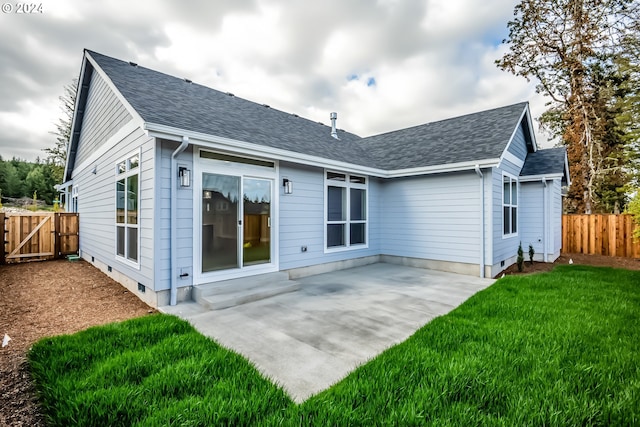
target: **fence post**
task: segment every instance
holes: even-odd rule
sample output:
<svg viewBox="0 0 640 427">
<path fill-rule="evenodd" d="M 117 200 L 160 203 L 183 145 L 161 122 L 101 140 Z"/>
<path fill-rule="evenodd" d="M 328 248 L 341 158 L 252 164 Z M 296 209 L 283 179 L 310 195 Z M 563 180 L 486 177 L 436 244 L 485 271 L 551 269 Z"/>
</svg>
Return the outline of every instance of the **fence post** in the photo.
<svg viewBox="0 0 640 427">
<path fill-rule="evenodd" d="M 5 218 L 6 218 L 4 213 L 0 213 L 0 238 L 2 245 L 1 244 L 0 257 L 0 265 L 4 264 L 5 262 L 6 237 L 6 231 Z"/>
<path fill-rule="evenodd" d="M 59 259 L 61 254 L 60 245 L 60 241 L 61 239 L 60 235 L 61 231 L 60 228 L 61 224 L 60 217 L 61 213 L 55 213 L 54 216 L 54 259 Z"/>
</svg>

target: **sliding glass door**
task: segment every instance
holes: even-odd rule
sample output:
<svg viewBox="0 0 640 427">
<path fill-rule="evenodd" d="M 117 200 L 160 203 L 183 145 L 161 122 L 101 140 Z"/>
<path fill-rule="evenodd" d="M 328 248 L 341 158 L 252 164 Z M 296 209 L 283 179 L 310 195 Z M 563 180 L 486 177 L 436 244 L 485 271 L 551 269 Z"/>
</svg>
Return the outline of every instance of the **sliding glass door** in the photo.
<svg viewBox="0 0 640 427">
<path fill-rule="evenodd" d="M 266 179 L 243 178 L 243 183 L 243 256 L 243 266 L 270 263 L 271 257 L 271 181 Z"/>
<path fill-rule="evenodd" d="M 273 182 L 269 179 L 254 178 L 208 173 L 202 173 L 201 264 L 203 273 L 235 269 L 270 263 L 272 259 L 272 235 L 271 230 Z"/>
</svg>

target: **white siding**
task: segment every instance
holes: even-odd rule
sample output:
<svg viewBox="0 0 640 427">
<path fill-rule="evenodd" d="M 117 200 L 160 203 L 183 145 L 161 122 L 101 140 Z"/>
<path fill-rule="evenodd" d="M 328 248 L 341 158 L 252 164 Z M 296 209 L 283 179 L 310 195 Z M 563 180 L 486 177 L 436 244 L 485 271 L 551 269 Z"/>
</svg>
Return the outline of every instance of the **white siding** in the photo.
<svg viewBox="0 0 640 427">
<path fill-rule="evenodd" d="M 521 169 L 507 161 L 502 161 L 503 169 L 493 168 L 491 173 L 492 193 L 492 224 L 493 233 L 492 237 L 493 257 L 491 264 L 496 264 L 516 256 L 517 249 L 521 239 L 522 227 L 522 214 L 521 201 L 520 196 L 518 202 L 518 230 L 516 234 L 503 239 L 503 170 L 518 178 L 520 170 Z M 508 263 L 504 267 L 508 267 Z"/>
<path fill-rule="evenodd" d="M 552 200 L 552 206 L 553 210 L 552 215 L 552 223 L 554 243 L 553 246 L 554 254 L 553 252 L 554 257 L 559 256 L 562 248 L 562 193 L 561 195 L 562 184 L 560 179 L 556 179 L 553 181 L 551 194 Z"/>
<path fill-rule="evenodd" d="M 284 195 L 282 185 L 279 185 L 280 197 L 280 227 L 279 231 L 280 241 L 280 269 L 284 270 L 362 257 L 379 254 L 379 195 L 379 183 L 373 179 L 369 181 L 368 195 L 369 207 L 369 243 L 368 248 L 329 253 L 324 253 L 324 169 L 307 167 L 281 163 L 279 183 L 285 177 L 293 182 L 293 194 Z M 301 246 L 307 246 L 307 251 L 302 253 Z"/>
<path fill-rule="evenodd" d="M 178 147 L 178 143 L 158 140 L 157 145 L 159 155 L 156 161 L 157 178 L 156 201 L 156 209 L 158 213 L 158 221 L 155 232 L 157 244 L 155 248 L 156 272 L 155 291 L 170 289 L 171 255 L 171 229 L 170 225 L 171 205 L 171 157 L 174 150 Z M 191 187 L 177 189 L 177 242 L 173 249 L 177 251 L 177 263 L 176 280 L 177 287 L 191 286 L 193 274 L 193 181 Z M 193 171 L 193 153 L 191 145 L 187 150 L 178 156 L 178 166 L 184 166 Z M 189 274 L 183 278 L 178 277 L 182 273 Z M 192 175 L 192 181 L 196 178 Z"/>
<path fill-rule="evenodd" d="M 87 100 L 84 113 L 83 120 L 75 164 L 79 165 L 84 161 L 120 129 L 127 123 L 133 119 L 124 106 L 117 98 L 98 73 L 94 71 L 91 78 Z"/>
<path fill-rule="evenodd" d="M 520 184 L 520 202 L 519 206 L 520 212 L 520 230 L 523 249 L 525 253 L 525 259 L 528 259 L 528 248 L 530 244 L 533 245 L 536 255 L 536 259 L 542 260 L 543 254 L 543 244 L 545 236 L 544 229 L 544 193 L 546 190 L 541 182 L 530 182 Z"/>
<path fill-rule="evenodd" d="M 388 255 L 455 262 L 479 264 L 480 237 L 479 228 L 481 217 L 479 210 L 480 202 L 479 179 L 475 172 L 467 172 L 434 176 L 399 179 L 385 181 L 382 186 L 381 201 L 382 226 L 381 231 L 382 253 Z"/>
<path fill-rule="evenodd" d="M 74 187 L 78 187 L 78 209 L 80 221 L 80 250 L 93 256 L 98 260 L 144 285 L 153 289 L 154 277 L 153 271 L 154 225 L 154 139 L 147 136 L 138 128 L 122 140 L 114 144 L 113 148 L 95 162 L 96 174 L 91 173 L 93 168 L 86 168 L 75 173 L 73 177 Z M 141 148 L 140 176 L 139 235 L 140 235 L 139 268 L 132 267 L 115 256 L 115 182 L 116 162 L 133 153 Z"/>
</svg>

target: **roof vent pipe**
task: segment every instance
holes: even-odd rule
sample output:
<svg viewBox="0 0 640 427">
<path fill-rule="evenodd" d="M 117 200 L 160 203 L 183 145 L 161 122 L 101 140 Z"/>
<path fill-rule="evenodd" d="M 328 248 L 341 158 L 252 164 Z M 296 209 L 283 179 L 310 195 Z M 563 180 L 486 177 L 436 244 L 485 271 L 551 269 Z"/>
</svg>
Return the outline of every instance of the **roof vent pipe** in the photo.
<svg viewBox="0 0 640 427">
<path fill-rule="evenodd" d="M 330 113 L 331 127 L 331 136 L 334 138 L 339 140 L 336 127 L 337 114 L 336 112 L 332 112 Z"/>
</svg>

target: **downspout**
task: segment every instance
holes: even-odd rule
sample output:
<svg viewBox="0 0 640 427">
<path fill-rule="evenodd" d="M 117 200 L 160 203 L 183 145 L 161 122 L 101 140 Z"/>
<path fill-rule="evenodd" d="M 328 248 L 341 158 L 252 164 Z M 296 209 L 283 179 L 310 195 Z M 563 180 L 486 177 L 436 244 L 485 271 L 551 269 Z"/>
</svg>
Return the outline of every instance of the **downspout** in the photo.
<svg viewBox="0 0 640 427">
<path fill-rule="evenodd" d="M 543 188 L 543 246 L 543 259 L 546 264 L 548 261 L 548 216 L 547 212 L 548 208 L 548 185 L 545 177 L 542 178 Z"/>
<path fill-rule="evenodd" d="M 186 150 L 189 144 L 189 138 L 183 135 L 182 142 L 176 150 L 172 153 L 171 164 L 171 193 L 170 202 L 171 206 L 170 221 L 170 259 L 171 266 L 170 271 L 170 305 L 173 306 L 177 304 L 177 287 L 176 283 L 177 265 L 177 250 L 175 246 L 177 243 L 177 187 L 178 183 L 177 178 L 177 156 Z"/>
<path fill-rule="evenodd" d="M 480 208 L 481 213 L 480 234 L 480 242 L 481 246 L 480 251 L 480 278 L 485 278 L 485 234 L 484 230 L 485 224 L 485 205 L 484 182 L 484 176 L 480 169 L 479 165 L 475 165 L 475 171 L 480 179 L 480 193 L 481 197 Z"/>
</svg>

